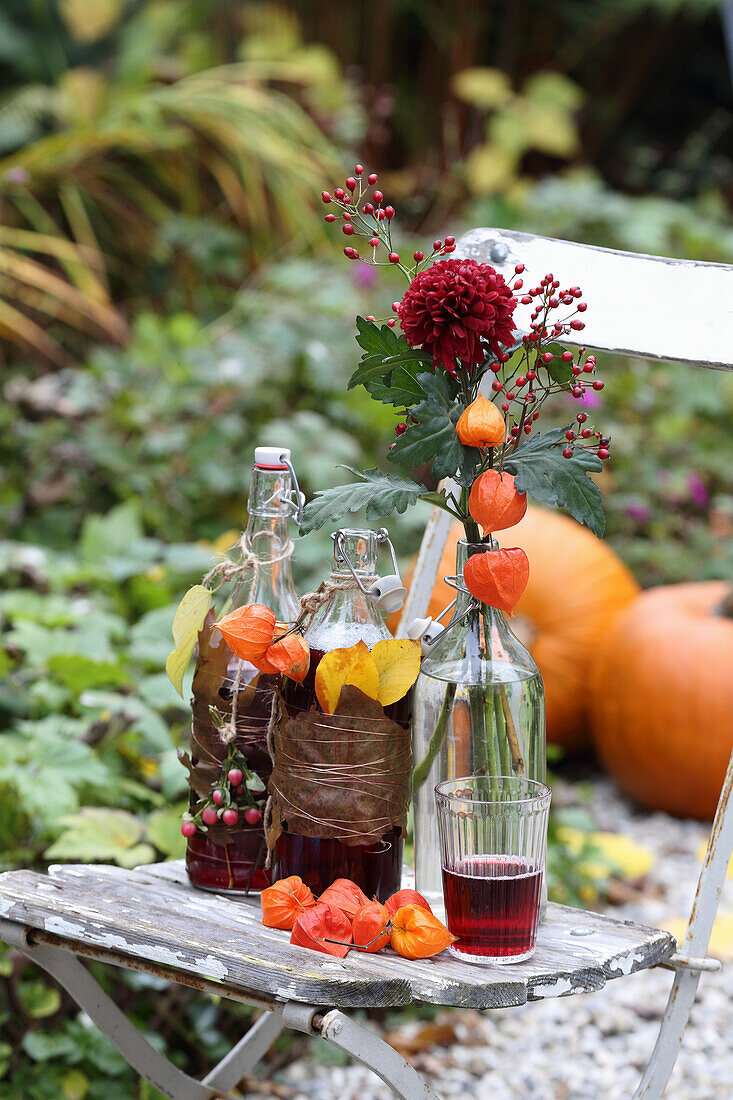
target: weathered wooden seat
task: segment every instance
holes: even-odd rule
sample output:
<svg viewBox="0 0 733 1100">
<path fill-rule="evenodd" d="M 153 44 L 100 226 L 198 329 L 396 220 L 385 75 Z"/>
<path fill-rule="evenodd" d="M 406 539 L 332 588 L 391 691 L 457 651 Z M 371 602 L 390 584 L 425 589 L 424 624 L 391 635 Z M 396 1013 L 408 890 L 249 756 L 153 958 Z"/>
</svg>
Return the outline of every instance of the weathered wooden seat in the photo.
<svg viewBox="0 0 733 1100">
<path fill-rule="evenodd" d="M 192 889 L 181 861 L 125 870 L 112 866 L 56 865 L 46 875 L 24 870 L 0 874 L 0 936 L 54 976 L 72 995 L 140 1074 L 170 1097 L 207 1098 L 237 1083 L 285 1026 L 316 1032 L 371 1066 L 402 1097 L 434 1095 L 397 1053 L 338 1011 L 358 1007 L 397 1007 L 420 1001 L 438 1005 L 498 1009 L 538 1000 L 600 990 L 608 981 L 667 961 L 677 948 L 668 932 L 550 903 L 539 934 L 537 952 L 531 960 L 512 966 L 477 967 L 446 955 L 423 961 L 407 961 L 390 951 L 374 956 L 353 951 L 343 960 L 290 945 L 288 933 L 262 927 L 258 898 L 238 899 Z M 91 958 L 165 977 L 170 980 L 268 1010 L 225 1062 L 202 1083 L 185 1076 L 154 1050 L 104 994 L 75 956 Z"/>
<path fill-rule="evenodd" d="M 679 953 L 669 933 L 628 922 L 550 904 L 533 959 L 507 967 L 476 967 L 447 957 L 410 963 L 388 953 L 370 957 L 352 951 L 343 961 L 288 945 L 288 934 L 262 928 L 257 899 L 239 900 L 191 890 L 181 863 L 158 864 L 129 871 L 103 866 L 54 866 L 47 875 L 21 870 L 0 875 L 0 939 L 16 947 L 60 982 L 140 1074 L 173 1100 L 204 1100 L 228 1094 L 252 1068 L 284 1027 L 321 1036 L 375 1071 L 400 1098 L 415 1100 L 435 1095 L 398 1053 L 342 1012 L 343 1008 L 400 1006 L 415 1001 L 493 1009 L 602 989 L 606 982 L 655 965 L 668 966 L 676 972 L 659 1037 L 634 1100 L 660 1100 L 671 1074 L 702 971 L 720 967 L 714 960 L 704 958 L 733 842 L 733 759 L 732 755 L 702 870 L 690 923 Z M 617 252 L 499 230 L 480 229 L 460 241 L 457 252 L 501 266 L 524 262 L 532 279 L 549 270 L 578 281 L 593 304 L 582 340 L 587 346 L 726 369 L 733 367 L 733 268 Z M 201 1083 L 186 1075 L 151 1046 L 100 988 L 78 956 L 139 970 L 266 1010 L 246 1035 Z M 436 510 L 427 527 L 402 622 L 425 614 L 451 519 Z M 636 315 L 629 307 L 629 288 L 637 287 L 645 305 Z"/>
<path fill-rule="evenodd" d="M 45 875 L 23 870 L 0 875 L 0 915 L 29 927 L 32 941 L 59 945 L 59 940 L 79 955 L 91 950 L 97 958 L 111 948 L 127 959 L 162 964 L 177 970 L 184 985 L 187 973 L 225 983 L 235 989 L 254 992 L 274 1001 L 288 1000 L 342 1008 L 400 1006 L 416 1001 L 483 1009 L 515 1006 L 531 1000 L 600 990 L 607 981 L 663 962 L 673 954 L 677 945 L 667 932 L 551 903 L 539 934 L 537 951 L 532 959 L 515 965 L 480 967 L 458 961 L 446 952 L 431 960 L 407 961 L 391 951 L 377 956 L 353 951 L 343 960 L 290 945 L 288 933 L 263 927 L 258 897 L 238 899 L 192 889 L 182 861 L 126 870 L 111 866 L 55 866 Z"/>
</svg>

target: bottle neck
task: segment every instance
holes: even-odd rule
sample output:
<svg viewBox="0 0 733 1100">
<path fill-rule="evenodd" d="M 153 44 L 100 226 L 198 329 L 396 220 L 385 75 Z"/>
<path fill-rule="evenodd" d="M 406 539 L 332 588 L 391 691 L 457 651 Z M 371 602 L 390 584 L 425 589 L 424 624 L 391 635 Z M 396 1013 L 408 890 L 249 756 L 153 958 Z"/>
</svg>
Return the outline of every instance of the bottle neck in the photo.
<svg viewBox="0 0 733 1100">
<path fill-rule="evenodd" d="M 510 628 L 503 612 L 486 604 L 476 604 L 463 583 L 463 571 L 468 560 L 473 554 L 493 552 L 486 543 L 470 543 L 461 539 L 457 545 L 456 563 L 457 597 L 448 629 L 444 635 L 438 638 L 422 665 L 422 672 L 438 679 L 473 684 L 496 682 L 507 683 L 514 679 L 525 679 L 539 674 L 535 661 Z"/>
<path fill-rule="evenodd" d="M 498 549 L 498 545 L 495 541 L 490 547 L 487 543 L 470 543 L 464 539 L 459 539 L 456 548 L 456 578 L 458 587 L 456 604 L 453 613 L 452 620 L 467 611 L 473 599 L 467 589 L 463 580 L 464 569 L 470 557 L 476 554 L 490 552 L 494 549 Z M 483 618 L 493 624 L 499 624 L 509 629 L 503 612 L 486 604 L 481 604 Z"/>
<path fill-rule="evenodd" d="M 334 587 L 328 602 L 316 612 L 306 630 L 306 637 L 312 649 L 322 651 L 352 646 L 361 640 L 371 648 L 376 642 L 391 637 L 382 617 L 376 609 L 372 600 L 362 591 L 347 564 L 347 557 L 362 585 L 368 589 L 377 577 L 377 540 L 373 530 L 348 529 L 337 534 L 334 546 L 334 560 L 329 580 Z"/>
<path fill-rule="evenodd" d="M 243 540 L 243 548 L 256 559 L 256 568 L 246 571 L 235 595 L 235 606 L 250 603 L 261 603 L 270 607 L 279 621 L 293 622 L 298 615 L 299 605 L 292 578 L 291 567 L 292 545 L 289 521 L 292 509 L 290 501 L 290 476 L 288 470 L 264 470 L 256 466 L 253 470 L 248 501 L 248 521 Z"/>
</svg>

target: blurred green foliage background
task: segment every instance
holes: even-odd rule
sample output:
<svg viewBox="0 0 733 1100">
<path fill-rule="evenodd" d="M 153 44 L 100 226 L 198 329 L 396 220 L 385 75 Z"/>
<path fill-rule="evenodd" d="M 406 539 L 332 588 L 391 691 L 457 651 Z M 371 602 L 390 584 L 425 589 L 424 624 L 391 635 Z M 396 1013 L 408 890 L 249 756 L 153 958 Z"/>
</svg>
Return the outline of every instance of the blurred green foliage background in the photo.
<svg viewBox="0 0 733 1100">
<path fill-rule="evenodd" d="M 733 262 L 731 82 L 713 0 L 568 0 L 506 4 L 385 2 L 351 8 L 305 1 L 279 5 L 223 0 L 5 0 L 0 13 L 0 530 L 0 870 L 64 859 L 113 861 L 125 866 L 179 855 L 184 772 L 175 759 L 188 714 L 162 673 L 176 600 L 240 530 L 254 444 L 289 444 L 305 492 L 333 483 L 337 463 L 381 463 L 394 428 L 394 416 L 345 386 L 354 365 L 353 319 L 357 312 L 385 315 L 400 288 L 392 272 L 378 282 L 372 269 L 346 264 L 324 230 L 319 192 L 338 183 L 358 157 L 377 171 L 397 210 L 405 246 L 480 224 L 504 226 L 643 252 Z M 732 575 L 733 379 L 721 373 L 603 358 L 599 418 L 614 440 L 613 461 L 604 475 L 609 540 L 645 585 Z M 153 1098 L 57 988 L 8 953 L 0 958 L 0 1094 L 14 1100 Z M 225 1051 L 248 1017 L 246 1010 L 98 968 L 120 1003 L 186 1068 L 197 1072 Z M 594 888 L 559 842 L 553 847 L 554 896 L 574 902 Z M 329 548 L 326 535 L 299 543 L 296 574 L 301 590 L 323 573 Z M 416 548 L 426 513 L 417 509 L 392 526 L 405 559 Z"/>
</svg>

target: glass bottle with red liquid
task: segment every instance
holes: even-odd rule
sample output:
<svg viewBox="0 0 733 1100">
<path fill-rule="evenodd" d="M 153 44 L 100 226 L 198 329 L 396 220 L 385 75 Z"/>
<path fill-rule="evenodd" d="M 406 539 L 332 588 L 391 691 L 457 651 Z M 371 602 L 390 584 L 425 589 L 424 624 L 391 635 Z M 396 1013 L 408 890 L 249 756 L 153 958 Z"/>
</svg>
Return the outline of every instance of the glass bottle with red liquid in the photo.
<svg viewBox="0 0 733 1100">
<path fill-rule="evenodd" d="M 267 851 L 262 821 L 272 764 L 267 747 L 267 731 L 272 709 L 274 688 L 281 685 L 281 676 L 261 674 L 250 664 L 235 656 L 213 624 L 216 618 L 247 604 L 260 603 L 270 607 L 279 622 L 293 624 L 300 609 L 291 575 L 292 542 L 288 523 L 301 504 L 288 448 L 257 447 L 251 478 L 247 509 L 248 521 L 242 544 L 245 555 L 252 555 L 253 566 L 240 574 L 227 601 L 217 614 L 211 611 L 199 636 L 199 652 L 192 688 L 192 765 L 209 764 L 209 770 L 191 793 L 190 812 L 201 808 L 201 798 L 211 797 L 218 782 L 227 783 L 227 763 L 241 761 L 254 778 L 244 775 L 239 791 L 233 788 L 233 805 L 237 812 L 236 824 L 226 827 L 221 818 L 205 832 L 199 830 L 188 839 L 186 863 L 190 883 L 199 888 L 234 894 L 256 893 L 270 884 L 270 873 L 265 867 Z M 230 744 L 220 738 L 220 728 L 230 720 L 235 686 L 237 690 L 236 735 Z"/>
<path fill-rule="evenodd" d="M 311 653 L 309 672 L 301 685 L 286 679 L 283 690 L 284 700 L 289 712 L 319 707 L 315 691 L 315 674 L 320 661 L 326 653 L 338 648 L 348 648 L 362 640 L 370 649 L 378 642 L 392 637 L 376 605 L 386 606 L 379 597 L 393 581 L 401 584 L 398 577 L 377 579 L 377 562 L 379 543 L 387 540 L 385 531 L 376 532 L 368 529 L 344 529 L 334 534 L 334 560 L 330 581 L 347 587 L 331 593 L 328 602 L 315 612 L 304 633 Z M 337 878 L 347 878 L 357 883 L 368 897 L 383 901 L 400 889 L 404 840 L 401 829 L 394 825 L 378 842 L 367 845 L 348 845 L 338 839 L 308 837 L 284 831 L 276 843 L 273 866 L 273 881 L 296 873 L 318 895 Z M 406 726 L 411 719 L 411 690 L 403 699 L 384 708 L 385 717 Z M 397 589 L 400 607 L 405 590 Z"/>
</svg>

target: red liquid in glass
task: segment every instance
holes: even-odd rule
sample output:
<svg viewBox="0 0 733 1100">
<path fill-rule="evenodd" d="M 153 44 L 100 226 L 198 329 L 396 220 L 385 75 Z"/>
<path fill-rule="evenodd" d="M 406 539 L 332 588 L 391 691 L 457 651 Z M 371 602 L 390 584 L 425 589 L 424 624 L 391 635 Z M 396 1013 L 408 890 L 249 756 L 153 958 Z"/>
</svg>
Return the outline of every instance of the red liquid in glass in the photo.
<svg viewBox="0 0 733 1100">
<path fill-rule="evenodd" d="M 474 956 L 501 958 L 527 954 L 534 948 L 538 925 L 543 872 L 519 857 L 482 856 L 463 859 L 452 869 L 443 868 L 443 884 L 448 928 L 458 939 L 452 950 Z"/>
<path fill-rule="evenodd" d="M 245 827 L 225 844 L 217 844 L 205 834 L 197 833 L 188 840 L 186 859 L 187 871 L 191 882 L 200 888 L 236 893 L 258 892 L 270 885 L 270 874 L 264 868 L 267 851 L 261 826 Z"/>
<path fill-rule="evenodd" d="M 335 839 L 312 838 L 285 832 L 278 839 L 273 858 L 272 881 L 297 873 L 315 894 L 322 893 L 336 878 L 348 878 L 357 883 L 369 898 L 376 896 L 382 902 L 400 889 L 404 840 L 400 828 L 394 827 L 378 843 L 365 846 L 352 846 Z M 294 711 L 308 709 L 317 702 L 314 685 L 316 668 L 323 655 L 323 651 L 311 649 L 309 672 L 301 685 L 287 680 L 284 693 L 288 708 Z M 410 716 L 410 695 L 385 708 L 385 715 L 400 723 L 406 723 Z"/>
<path fill-rule="evenodd" d="M 316 895 L 320 894 L 338 878 L 347 878 L 355 882 L 371 900 L 375 895 L 382 903 L 400 889 L 403 853 L 403 838 L 399 829 L 393 828 L 379 843 L 368 846 L 348 846 L 335 839 L 320 839 L 285 833 L 277 841 L 273 877 L 274 881 L 297 873 Z"/>
</svg>

